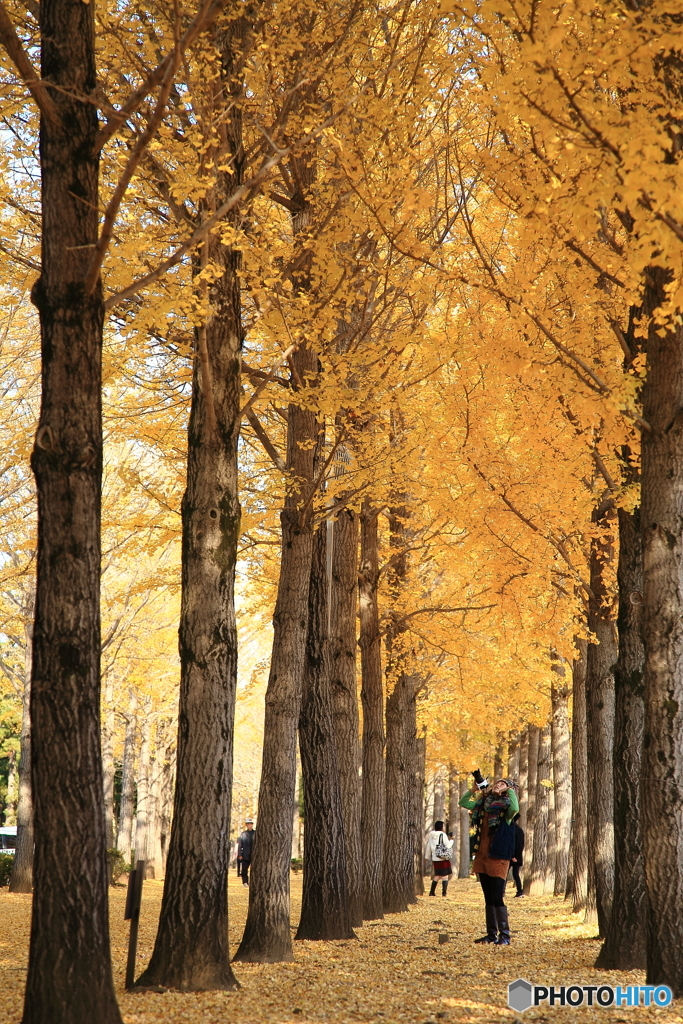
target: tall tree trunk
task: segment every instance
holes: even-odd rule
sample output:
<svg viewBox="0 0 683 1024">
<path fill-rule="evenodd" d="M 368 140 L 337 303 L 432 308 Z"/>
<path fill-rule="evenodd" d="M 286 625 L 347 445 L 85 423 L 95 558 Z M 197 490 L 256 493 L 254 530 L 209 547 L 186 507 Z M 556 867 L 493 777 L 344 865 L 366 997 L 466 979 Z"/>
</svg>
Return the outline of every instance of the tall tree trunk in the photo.
<svg viewBox="0 0 683 1024">
<path fill-rule="evenodd" d="M 296 939 L 323 940 L 354 938 L 349 914 L 343 806 L 337 764 L 337 749 L 335 745 L 332 689 L 330 683 L 328 622 L 327 531 L 324 523 L 314 535 L 308 599 L 308 628 L 299 731 L 299 741 L 305 797 L 304 846 L 304 871 L 301 913 Z M 319 442 L 319 456 L 323 450 Z"/>
<path fill-rule="evenodd" d="M 503 767 L 506 760 L 505 742 L 501 737 L 496 745 L 494 757 L 493 775 L 494 780 L 500 779 L 503 775 Z"/>
<path fill-rule="evenodd" d="M 330 675 L 334 717 L 334 734 L 344 819 L 347 877 L 347 898 L 349 918 L 352 926 L 361 926 L 363 919 L 361 835 L 361 757 L 359 731 L 359 715 L 356 670 L 356 622 L 358 567 L 358 515 L 354 512 L 344 509 L 332 525 L 330 628 Z"/>
<path fill-rule="evenodd" d="M 140 732 L 140 748 L 136 781 L 136 812 L 134 842 L 135 861 L 148 859 L 148 836 L 150 789 L 150 775 L 151 753 L 150 745 L 151 725 L 150 710 L 151 704 L 150 699 L 146 698 L 143 709 Z"/>
<path fill-rule="evenodd" d="M 618 626 L 619 644 L 615 675 L 614 804 L 615 850 L 626 852 L 615 857 L 614 903 L 605 941 L 595 965 L 600 969 L 643 970 L 646 966 L 647 911 L 640 806 L 640 781 L 644 711 L 643 698 L 642 587 L 642 555 L 639 509 L 631 513 L 619 508 L 619 550 L 618 573 L 619 597 Z"/>
<path fill-rule="evenodd" d="M 459 861 L 458 878 L 468 878 L 470 874 L 470 819 L 469 812 L 464 808 L 460 808 L 460 840 Z M 464 796 L 469 790 L 470 786 L 466 777 L 460 781 L 460 797 Z"/>
<path fill-rule="evenodd" d="M 612 597 L 609 589 L 608 576 L 615 555 L 611 533 L 613 510 L 611 501 L 594 511 L 592 518 L 598 533 L 591 541 L 590 570 L 589 626 L 597 641 L 589 644 L 587 654 L 586 693 L 588 779 L 588 831 L 589 885 L 587 911 L 587 919 L 594 906 L 600 936 L 606 935 L 611 912 L 614 884 L 614 793 L 612 760 L 614 737 L 614 668 L 617 656 L 616 630 L 612 615 Z"/>
<path fill-rule="evenodd" d="M 115 833 L 114 810 L 114 787 L 115 767 L 113 746 L 115 726 L 115 713 L 113 705 L 112 687 L 110 682 L 106 682 L 104 692 L 104 701 L 105 711 L 103 716 L 102 737 L 102 761 L 104 800 L 105 829 L 107 849 L 114 848 Z"/>
<path fill-rule="evenodd" d="M 587 823 L 588 809 L 586 697 L 585 683 L 587 656 L 587 640 L 578 638 L 574 641 L 577 652 L 572 669 L 573 708 L 572 725 L 572 818 L 571 831 L 572 875 L 571 883 L 574 914 L 586 911 L 588 880 L 588 852 Z"/>
<path fill-rule="evenodd" d="M 520 767 L 520 748 L 521 736 L 515 736 L 510 742 L 508 749 L 508 776 L 519 783 Z"/>
<path fill-rule="evenodd" d="M 382 874 L 385 832 L 385 803 L 386 797 L 384 751 L 385 746 L 384 703 L 377 589 L 379 572 L 377 513 L 366 498 L 361 513 L 361 556 L 359 578 L 359 595 L 361 670 L 361 697 L 363 709 L 361 830 L 362 842 L 363 914 L 365 920 L 383 918 Z"/>
<path fill-rule="evenodd" d="M 548 788 L 542 783 L 548 781 L 550 770 L 550 728 L 547 726 L 539 730 L 539 736 L 536 775 L 536 785 L 534 807 L 533 853 L 529 875 L 529 895 L 539 895 L 544 893 L 548 853 Z"/>
<path fill-rule="evenodd" d="M 183 991 L 235 988 L 237 984 L 231 968 L 228 945 L 227 875 L 229 870 L 234 718 L 237 671 L 237 642 L 234 601 L 234 576 L 240 525 L 237 470 L 237 447 L 240 425 L 240 356 L 242 337 L 239 251 L 223 244 L 220 235 L 210 235 L 204 243 L 202 262 L 217 269 L 209 288 L 206 322 L 197 328 L 188 437 L 187 480 L 182 505 L 182 579 L 179 645 L 181 670 L 174 808 L 159 925 L 150 963 L 136 983 L 140 987 L 162 985 Z M 213 42 L 221 56 L 221 69 L 207 85 L 207 102 L 221 118 L 222 132 L 213 154 L 216 164 L 228 164 L 204 199 L 203 213 L 207 215 L 242 182 L 244 161 L 241 108 L 243 55 L 252 29 L 247 17 L 239 17 L 215 30 Z M 229 218 L 233 227 L 239 226 L 241 214 L 236 207 Z"/>
<path fill-rule="evenodd" d="M 413 859 L 414 841 L 413 827 L 414 772 L 414 716 L 411 712 L 411 705 L 414 701 L 415 678 L 406 672 L 400 672 L 386 703 L 387 744 L 386 749 L 386 831 L 383 868 L 383 891 L 384 913 L 406 912 L 409 903 L 414 901 Z"/>
<path fill-rule="evenodd" d="M 117 841 L 117 848 L 124 858 L 129 865 L 132 857 L 132 835 L 135 794 L 135 759 L 137 732 L 137 694 L 131 688 L 127 713 L 123 755 L 121 793 Z"/>
<path fill-rule="evenodd" d="M 235 959 L 247 962 L 275 962 L 293 959 L 289 922 L 290 913 L 289 888 L 292 819 L 294 810 L 296 769 L 296 744 L 306 646 L 309 586 L 313 536 L 310 506 L 301 510 L 302 492 L 295 483 L 288 491 L 281 516 L 282 538 L 280 577 L 273 621 L 274 633 L 270 672 L 266 695 L 262 768 L 258 807 L 259 834 L 267 837 L 267 843 L 255 843 L 252 862 L 247 923 Z M 313 449 L 317 433 L 314 413 L 291 403 L 288 413 L 288 439 L 287 476 L 301 488 L 313 486 Z M 307 348 L 300 348 L 292 358 L 298 380 L 304 380 L 317 372 L 318 358 Z"/>
<path fill-rule="evenodd" d="M 417 736 L 417 722 L 415 713 L 414 746 L 413 797 L 412 837 L 413 851 L 413 869 L 414 889 L 413 898 L 408 902 L 416 902 L 415 897 L 424 894 L 424 829 L 426 750 L 426 735 Z M 413 701 L 413 705 L 416 713 L 416 705 Z"/>
<path fill-rule="evenodd" d="M 530 868 L 533 859 L 535 824 L 536 820 L 538 765 L 540 738 L 542 730 L 535 726 L 530 726 L 528 730 L 528 759 L 527 798 L 525 840 L 526 859 L 530 867 L 525 873 L 524 880 L 524 893 L 529 895 L 532 877 Z"/>
<path fill-rule="evenodd" d="M 19 769 L 18 773 L 19 785 L 17 812 L 17 832 L 16 849 L 9 882 L 9 892 L 31 893 L 33 885 L 34 834 L 31 777 L 31 738 L 30 705 L 32 659 L 32 618 L 34 611 L 35 595 L 32 590 L 26 608 L 25 637 L 24 688 L 22 698 L 22 714 Z"/>
<path fill-rule="evenodd" d="M 555 799 L 554 783 L 548 790 L 548 816 L 547 849 L 546 865 L 544 879 L 544 893 L 554 892 L 557 849 L 556 844 Z M 552 733 L 551 735 L 550 771 L 549 775 L 550 780 L 554 780 L 554 767 L 552 761 Z"/>
<path fill-rule="evenodd" d="M 572 801 L 572 788 L 570 766 L 570 741 L 568 711 L 569 688 L 566 676 L 566 664 L 557 662 L 553 666 L 554 670 L 551 687 L 551 703 L 552 707 L 551 734 L 554 789 L 555 799 L 554 815 L 555 831 L 555 868 L 554 895 L 564 895 L 567 883 Z"/>
<path fill-rule="evenodd" d="M 96 92 L 94 6 L 65 0 L 44 0 L 40 5 L 41 75 L 52 87 L 42 91 L 52 113 L 41 117 L 42 271 L 31 292 L 41 323 L 42 393 L 40 417 L 31 461 L 36 480 L 38 503 L 37 580 L 31 691 L 32 774 L 35 827 L 34 894 L 23 1024 L 120 1024 L 111 971 L 108 911 L 108 881 L 100 741 L 100 503 L 102 468 L 101 356 L 104 307 L 100 281 L 89 295 L 83 286 L 98 237 L 99 204 L 98 183 L 99 162 L 97 109 L 90 99 Z"/>
<path fill-rule="evenodd" d="M 529 734 L 530 730 L 528 726 L 520 736 L 519 753 L 519 794 L 520 812 L 519 825 L 526 833 L 528 802 L 528 783 L 529 761 Z"/>
<path fill-rule="evenodd" d="M 445 820 L 445 800 L 446 800 L 444 771 L 440 768 L 434 776 L 434 787 L 432 811 L 432 819 L 431 823 L 432 827 L 435 820 Z"/>
<path fill-rule="evenodd" d="M 647 337 L 647 375 L 643 390 L 643 415 L 652 430 L 642 432 L 641 518 L 643 554 L 643 615 L 645 712 L 641 790 L 643 838 L 648 911 L 647 946 L 647 983 L 669 985 L 677 997 L 683 996 L 683 958 L 679 955 L 683 938 L 681 912 L 683 904 L 683 694 L 683 426 L 683 327 L 667 325 L 666 330 L 653 323 Z M 646 293 L 648 314 L 666 301 L 667 274 L 658 266 L 647 269 L 651 280 Z"/>
<path fill-rule="evenodd" d="M 459 783 L 458 774 L 451 764 L 449 771 L 449 796 L 448 827 L 449 831 L 453 833 L 453 841 L 452 862 L 454 871 L 457 875 L 458 870 L 460 837 L 460 809 L 458 805 L 459 799 Z"/>
</svg>

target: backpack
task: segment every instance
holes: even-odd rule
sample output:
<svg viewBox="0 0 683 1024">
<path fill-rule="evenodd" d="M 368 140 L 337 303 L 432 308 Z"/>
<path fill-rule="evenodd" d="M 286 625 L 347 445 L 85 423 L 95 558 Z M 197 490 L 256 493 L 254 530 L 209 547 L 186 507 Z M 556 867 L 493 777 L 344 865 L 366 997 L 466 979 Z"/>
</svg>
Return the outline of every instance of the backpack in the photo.
<svg viewBox="0 0 683 1024">
<path fill-rule="evenodd" d="M 445 834 L 441 831 L 439 840 L 435 848 L 435 853 L 439 860 L 450 860 L 451 854 L 451 850 L 446 846 L 445 839 Z"/>
</svg>

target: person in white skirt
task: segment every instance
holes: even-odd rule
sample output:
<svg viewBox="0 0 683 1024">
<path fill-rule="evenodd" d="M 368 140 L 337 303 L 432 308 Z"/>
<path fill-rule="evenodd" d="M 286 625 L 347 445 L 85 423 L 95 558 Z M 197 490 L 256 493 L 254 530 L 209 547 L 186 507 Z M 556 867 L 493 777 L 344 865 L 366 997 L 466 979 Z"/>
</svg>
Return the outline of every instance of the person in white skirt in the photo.
<svg viewBox="0 0 683 1024">
<path fill-rule="evenodd" d="M 453 845 L 453 840 L 448 838 L 444 830 L 444 822 L 440 820 L 434 823 L 434 829 L 428 834 L 425 849 L 425 859 L 431 864 L 431 883 L 430 896 L 435 896 L 438 879 L 442 880 L 442 894 L 444 898 L 447 894 L 448 883 L 452 874 L 451 856 Z"/>
</svg>

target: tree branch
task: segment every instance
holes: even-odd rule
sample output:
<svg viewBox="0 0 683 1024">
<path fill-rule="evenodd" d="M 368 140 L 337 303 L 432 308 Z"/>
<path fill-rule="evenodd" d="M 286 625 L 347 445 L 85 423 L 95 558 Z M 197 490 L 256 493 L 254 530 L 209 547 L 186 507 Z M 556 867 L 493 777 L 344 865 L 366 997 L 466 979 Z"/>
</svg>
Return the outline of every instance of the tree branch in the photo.
<svg viewBox="0 0 683 1024">
<path fill-rule="evenodd" d="M 0 0 L 0 41 L 17 70 L 22 80 L 26 86 L 45 120 L 54 125 L 58 125 L 61 121 L 57 107 L 47 92 L 47 83 L 43 82 L 37 73 L 16 33 L 15 28 L 2 1 Z"/>
</svg>

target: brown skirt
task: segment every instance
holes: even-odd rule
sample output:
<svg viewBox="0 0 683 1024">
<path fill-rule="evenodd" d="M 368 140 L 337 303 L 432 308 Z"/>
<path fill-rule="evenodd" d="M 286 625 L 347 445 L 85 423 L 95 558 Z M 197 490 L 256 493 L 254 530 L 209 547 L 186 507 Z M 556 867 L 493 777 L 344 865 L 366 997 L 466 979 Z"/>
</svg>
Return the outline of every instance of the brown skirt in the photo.
<svg viewBox="0 0 683 1024">
<path fill-rule="evenodd" d="M 475 856 L 473 863 L 473 871 L 477 874 L 485 874 L 491 877 L 506 879 L 511 861 L 492 858 L 488 856 L 491 840 L 491 836 L 487 828 L 482 827 L 482 833 L 479 848 Z"/>
<path fill-rule="evenodd" d="M 433 877 L 441 877 L 450 875 L 452 872 L 452 865 L 450 860 L 432 861 Z"/>
</svg>

